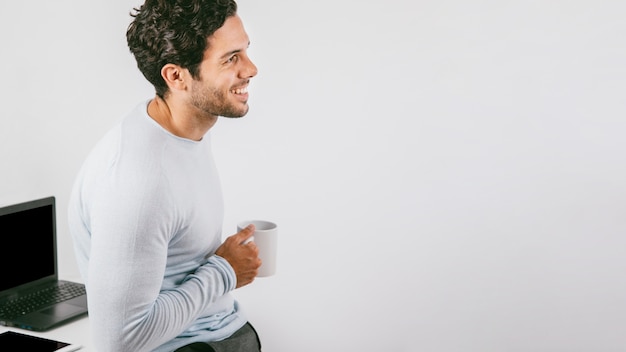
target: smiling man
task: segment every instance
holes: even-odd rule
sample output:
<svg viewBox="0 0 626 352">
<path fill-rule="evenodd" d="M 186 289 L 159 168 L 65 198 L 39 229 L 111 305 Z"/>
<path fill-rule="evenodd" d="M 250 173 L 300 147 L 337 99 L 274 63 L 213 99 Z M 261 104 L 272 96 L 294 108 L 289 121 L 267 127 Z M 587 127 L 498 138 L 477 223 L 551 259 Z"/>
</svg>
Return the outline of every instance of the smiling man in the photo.
<svg viewBox="0 0 626 352">
<path fill-rule="evenodd" d="M 252 225 L 222 242 L 223 203 L 218 174 L 212 156 L 209 131 L 220 117 L 243 117 L 248 111 L 248 84 L 258 71 L 247 54 L 249 39 L 233 0 L 148 0 L 132 14 L 134 18 L 127 31 L 127 41 L 140 70 L 156 90 L 155 98 L 143 101 L 100 141 L 85 161 L 76 179 L 69 205 L 69 225 L 74 241 L 78 264 L 87 288 L 90 320 L 94 342 L 99 351 L 260 351 L 260 340 L 230 292 L 253 281 L 261 264 L 255 243 L 246 241 L 254 231 Z"/>
</svg>

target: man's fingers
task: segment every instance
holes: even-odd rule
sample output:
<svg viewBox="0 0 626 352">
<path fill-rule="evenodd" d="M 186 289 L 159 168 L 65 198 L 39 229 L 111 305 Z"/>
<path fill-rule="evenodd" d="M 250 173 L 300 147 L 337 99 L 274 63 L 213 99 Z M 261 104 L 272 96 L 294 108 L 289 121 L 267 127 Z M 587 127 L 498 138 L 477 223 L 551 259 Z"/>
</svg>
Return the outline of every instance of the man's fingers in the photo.
<svg viewBox="0 0 626 352">
<path fill-rule="evenodd" d="M 234 236 L 238 237 L 237 238 L 238 242 L 242 244 L 246 244 L 250 242 L 251 238 L 254 233 L 256 227 L 252 224 L 250 224 L 247 226 Z"/>
</svg>

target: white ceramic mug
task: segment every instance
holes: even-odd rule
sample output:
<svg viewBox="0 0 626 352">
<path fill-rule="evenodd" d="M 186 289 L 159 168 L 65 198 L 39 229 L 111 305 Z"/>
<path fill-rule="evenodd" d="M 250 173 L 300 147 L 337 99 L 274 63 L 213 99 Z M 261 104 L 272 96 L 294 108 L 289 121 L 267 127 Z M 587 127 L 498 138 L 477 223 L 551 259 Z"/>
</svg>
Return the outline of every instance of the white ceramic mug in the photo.
<svg viewBox="0 0 626 352">
<path fill-rule="evenodd" d="M 250 224 L 255 225 L 255 231 L 251 239 L 255 243 L 259 250 L 259 257 L 262 262 L 258 272 L 258 277 L 265 277 L 273 275 L 276 273 L 277 250 L 278 234 L 278 229 L 276 224 L 272 222 L 260 220 L 241 221 L 237 227 L 237 231 L 240 231 Z"/>
</svg>

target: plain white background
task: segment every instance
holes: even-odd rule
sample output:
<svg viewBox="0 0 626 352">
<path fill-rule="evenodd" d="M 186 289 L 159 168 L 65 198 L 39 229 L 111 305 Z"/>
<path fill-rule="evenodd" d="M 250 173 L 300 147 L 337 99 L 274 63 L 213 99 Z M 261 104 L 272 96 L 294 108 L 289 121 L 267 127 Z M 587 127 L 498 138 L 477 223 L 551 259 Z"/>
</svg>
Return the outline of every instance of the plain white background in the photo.
<svg viewBox="0 0 626 352">
<path fill-rule="evenodd" d="M 211 133 L 226 200 L 224 235 L 234 234 L 237 221 L 256 217 L 277 222 L 280 227 L 278 274 L 235 292 L 261 335 L 267 352 L 374 351 L 498 352 L 503 351 L 626 351 L 626 39 L 625 3 L 621 1 L 522 0 L 500 1 L 334 1 L 240 0 L 240 12 L 252 41 L 250 54 L 261 72 L 251 83 L 250 113 L 241 120 L 220 120 Z M 78 276 L 65 217 L 72 182 L 80 164 L 97 140 L 133 106 L 154 93 L 137 69 L 124 41 L 131 8 L 140 1 L 105 0 L 5 1 L 0 4 L 0 78 L 0 205 L 51 195 L 57 196 L 60 267 L 63 276 Z M 2 236 L 15 235 L 1 228 Z"/>
</svg>

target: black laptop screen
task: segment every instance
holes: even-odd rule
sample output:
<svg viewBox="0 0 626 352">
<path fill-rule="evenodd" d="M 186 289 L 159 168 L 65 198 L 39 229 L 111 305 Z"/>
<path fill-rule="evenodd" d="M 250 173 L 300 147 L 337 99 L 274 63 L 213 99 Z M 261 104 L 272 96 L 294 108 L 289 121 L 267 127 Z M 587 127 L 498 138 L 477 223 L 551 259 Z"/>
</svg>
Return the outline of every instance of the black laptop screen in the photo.
<svg viewBox="0 0 626 352">
<path fill-rule="evenodd" d="M 0 292 L 7 289 L 35 281 L 55 274 L 56 261 L 54 257 L 55 249 L 55 213 L 54 204 L 46 204 L 31 208 L 17 207 L 17 210 L 6 213 L 0 211 L 0 257 L 3 263 L 0 267 Z"/>
</svg>

